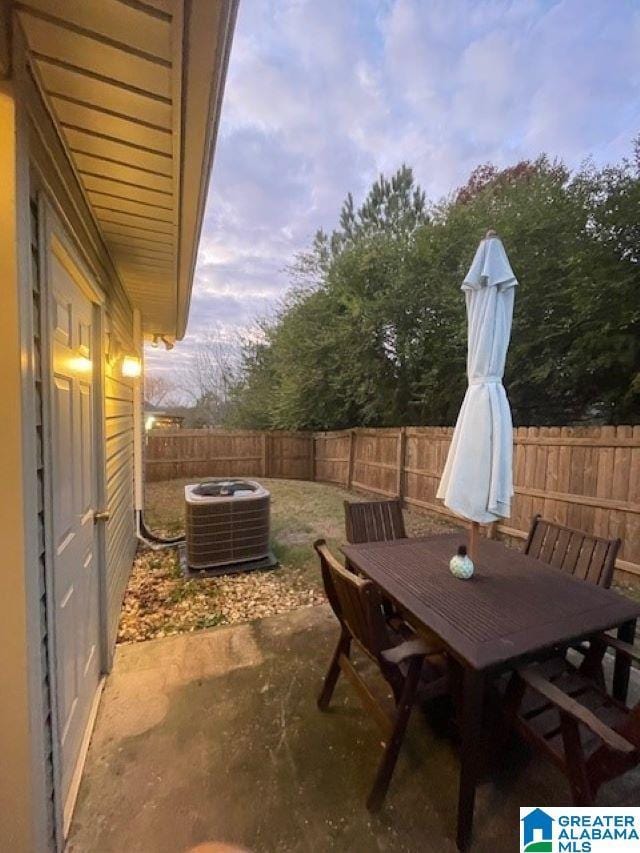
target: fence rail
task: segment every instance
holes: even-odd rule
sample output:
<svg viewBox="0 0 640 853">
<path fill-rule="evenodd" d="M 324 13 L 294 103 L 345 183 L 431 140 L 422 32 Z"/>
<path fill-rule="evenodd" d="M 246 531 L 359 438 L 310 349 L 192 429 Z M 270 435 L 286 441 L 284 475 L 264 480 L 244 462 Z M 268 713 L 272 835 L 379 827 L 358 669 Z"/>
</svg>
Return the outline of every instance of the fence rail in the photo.
<svg viewBox="0 0 640 853">
<path fill-rule="evenodd" d="M 408 427 L 392 429 L 356 429 L 318 433 L 227 431 L 182 431 L 150 434 L 147 447 L 147 479 L 154 480 L 182 477 L 221 476 L 253 476 L 312 479 L 366 492 L 382 497 L 401 497 L 407 506 L 454 517 L 435 497 L 453 432 L 452 428 Z M 514 430 L 514 498 L 511 518 L 497 526 L 497 533 L 524 538 L 534 514 L 605 537 L 621 537 L 623 544 L 617 564 L 618 571 L 640 575 L 640 426 L 596 427 L 525 427 Z"/>
</svg>

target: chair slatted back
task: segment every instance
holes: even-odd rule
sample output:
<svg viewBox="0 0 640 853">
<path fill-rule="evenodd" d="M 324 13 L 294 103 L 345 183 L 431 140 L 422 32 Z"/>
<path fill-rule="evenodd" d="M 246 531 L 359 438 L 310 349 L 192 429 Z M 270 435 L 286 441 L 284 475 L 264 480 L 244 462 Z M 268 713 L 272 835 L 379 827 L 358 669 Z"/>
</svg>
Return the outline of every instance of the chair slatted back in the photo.
<svg viewBox="0 0 640 853">
<path fill-rule="evenodd" d="M 353 502 L 345 501 L 345 520 L 347 541 L 353 544 L 369 542 L 388 541 L 406 537 L 402 508 L 400 499 L 381 501 Z"/>
<path fill-rule="evenodd" d="M 359 642 L 365 651 L 375 658 L 379 658 L 381 652 L 391 645 L 383 613 L 381 594 L 373 582 L 362 578 L 346 570 L 335 558 L 328 549 L 323 539 L 313 544 L 319 556 L 324 586 L 327 597 L 338 620 L 345 626 L 352 637 Z"/>
<path fill-rule="evenodd" d="M 594 536 L 544 519 L 537 514 L 533 519 L 524 552 L 536 558 L 572 575 L 578 579 L 608 588 L 612 581 L 616 557 L 621 544 L 620 538 L 610 540 Z"/>
</svg>

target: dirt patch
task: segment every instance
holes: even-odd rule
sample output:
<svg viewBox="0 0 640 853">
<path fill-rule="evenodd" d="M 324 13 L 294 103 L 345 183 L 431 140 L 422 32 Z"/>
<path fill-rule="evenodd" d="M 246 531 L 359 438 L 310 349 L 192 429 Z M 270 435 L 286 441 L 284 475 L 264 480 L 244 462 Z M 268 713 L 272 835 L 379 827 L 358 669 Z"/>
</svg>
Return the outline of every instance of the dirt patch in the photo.
<svg viewBox="0 0 640 853">
<path fill-rule="evenodd" d="M 118 634 L 118 642 L 139 641 L 190 632 L 223 624 L 235 624 L 282 613 L 297 608 L 322 603 L 325 599 L 318 589 L 309 585 L 296 573 L 283 568 L 273 571 L 258 571 L 244 574 L 205 579 L 185 579 L 180 572 L 176 549 L 160 552 L 144 549 L 137 556 L 125 596 Z"/>
</svg>

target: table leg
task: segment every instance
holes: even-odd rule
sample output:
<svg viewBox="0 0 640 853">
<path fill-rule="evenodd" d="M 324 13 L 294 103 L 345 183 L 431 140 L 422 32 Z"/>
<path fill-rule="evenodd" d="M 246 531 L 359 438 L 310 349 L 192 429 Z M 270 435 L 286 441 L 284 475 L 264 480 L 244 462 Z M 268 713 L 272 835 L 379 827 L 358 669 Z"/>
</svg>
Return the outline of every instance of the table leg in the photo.
<svg viewBox="0 0 640 853">
<path fill-rule="evenodd" d="M 613 697 L 625 703 L 627 698 L 631 661 L 621 653 L 616 653 L 615 658 L 613 681 Z M 636 620 L 632 620 L 619 626 L 617 633 L 618 639 L 633 645 L 635 637 L 636 627 Z"/>
<path fill-rule="evenodd" d="M 484 678 L 481 672 L 465 667 L 463 677 L 460 771 L 457 834 L 457 845 L 459 850 L 465 850 L 470 843 L 472 830 L 476 785 L 481 761 L 482 749 L 481 739 L 484 690 Z"/>
</svg>

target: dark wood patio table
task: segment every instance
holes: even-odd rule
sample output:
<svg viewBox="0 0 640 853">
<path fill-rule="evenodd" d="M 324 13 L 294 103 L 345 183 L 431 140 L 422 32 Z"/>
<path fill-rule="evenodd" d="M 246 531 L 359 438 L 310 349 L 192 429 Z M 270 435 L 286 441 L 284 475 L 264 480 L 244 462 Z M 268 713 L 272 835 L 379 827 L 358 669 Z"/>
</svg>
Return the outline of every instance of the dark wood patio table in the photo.
<svg viewBox="0 0 640 853">
<path fill-rule="evenodd" d="M 376 583 L 396 604 L 416 630 L 424 628 L 437 634 L 450 653 L 463 666 L 463 693 L 461 715 L 461 743 L 457 835 L 458 849 L 465 849 L 470 842 L 481 744 L 483 699 L 487 677 L 534 659 L 547 649 L 582 639 L 601 631 L 617 628 L 619 638 L 633 643 L 636 620 L 640 615 L 640 604 L 611 591 L 579 580 L 538 560 L 491 540 L 480 539 L 474 577 L 469 580 L 456 579 L 449 571 L 449 560 L 466 537 L 463 532 L 418 539 L 404 539 L 387 542 L 346 545 L 341 549 L 353 567 Z M 628 662 L 619 656 L 615 661 L 613 691 L 617 698 L 626 699 L 630 671 Z"/>
</svg>

